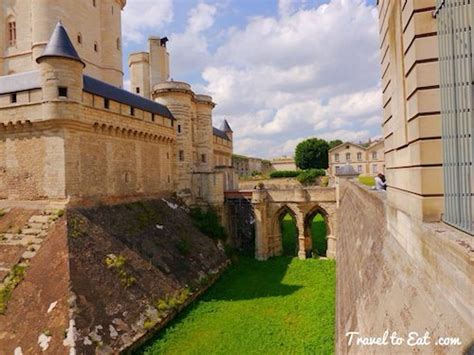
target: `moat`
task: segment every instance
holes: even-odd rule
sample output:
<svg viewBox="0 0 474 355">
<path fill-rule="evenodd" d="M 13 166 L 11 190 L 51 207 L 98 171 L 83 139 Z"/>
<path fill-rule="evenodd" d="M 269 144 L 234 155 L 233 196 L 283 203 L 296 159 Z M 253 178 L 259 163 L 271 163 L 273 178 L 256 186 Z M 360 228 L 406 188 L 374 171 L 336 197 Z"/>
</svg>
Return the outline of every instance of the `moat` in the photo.
<svg viewBox="0 0 474 355">
<path fill-rule="evenodd" d="M 238 354 L 261 353 L 276 354 L 301 353 L 334 354 L 335 303 L 335 262 L 331 260 L 316 259 L 300 260 L 296 257 L 286 256 L 272 258 L 265 262 L 257 261 L 250 257 L 239 256 L 237 261 L 233 264 L 207 293 L 181 313 L 173 322 L 140 350 L 136 354 Z M 291 220 L 285 219 L 281 225 L 287 250 L 291 250 L 291 240 L 294 234 L 294 225 Z M 314 223 L 315 232 L 324 233 L 322 226 L 323 221 L 316 219 Z"/>
</svg>

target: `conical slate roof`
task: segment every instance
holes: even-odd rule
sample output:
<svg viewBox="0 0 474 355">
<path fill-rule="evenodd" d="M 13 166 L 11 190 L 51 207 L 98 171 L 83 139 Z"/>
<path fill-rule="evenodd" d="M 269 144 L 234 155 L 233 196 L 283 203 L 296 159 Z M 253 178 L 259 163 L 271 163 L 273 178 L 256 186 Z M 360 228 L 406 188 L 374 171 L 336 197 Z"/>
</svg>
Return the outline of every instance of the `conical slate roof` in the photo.
<svg viewBox="0 0 474 355">
<path fill-rule="evenodd" d="M 75 60 L 81 63 L 85 66 L 85 63 L 82 61 L 74 47 L 64 27 L 61 22 L 58 22 L 46 47 L 42 55 L 35 60 L 39 63 L 40 60 L 49 57 L 53 57 L 66 58 L 70 59 Z"/>
<path fill-rule="evenodd" d="M 222 130 L 224 132 L 233 132 L 227 120 L 224 120 L 224 121 L 221 126 L 220 130 Z"/>
</svg>

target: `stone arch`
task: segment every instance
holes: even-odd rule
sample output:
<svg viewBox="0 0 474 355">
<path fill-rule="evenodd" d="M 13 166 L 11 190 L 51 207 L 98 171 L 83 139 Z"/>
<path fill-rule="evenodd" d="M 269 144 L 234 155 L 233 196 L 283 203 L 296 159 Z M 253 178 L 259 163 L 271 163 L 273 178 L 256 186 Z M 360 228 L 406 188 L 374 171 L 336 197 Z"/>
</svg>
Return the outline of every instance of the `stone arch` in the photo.
<svg viewBox="0 0 474 355">
<path fill-rule="evenodd" d="M 308 255 L 312 253 L 314 254 L 313 246 L 312 225 L 314 219 L 319 213 L 323 217 L 326 228 L 326 247 L 325 254 L 320 256 L 326 256 L 328 248 L 328 236 L 332 235 L 332 233 L 329 213 L 320 204 L 316 204 L 305 214 L 304 223 L 305 250 Z"/>
<path fill-rule="evenodd" d="M 268 241 L 268 245 L 271 255 L 277 256 L 278 255 L 282 255 L 283 251 L 283 239 L 281 225 L 284 217 L 288 214 L 293 218 L 295 225 L 296 229 L 295 244 L 296 245 L 294 253 L 297 256 L 299 249 L 298 236 L 299 238 L 298 217 L 298 212 L 291 208 L 288 204 L 284 204 L 274 213 L 271 222 L 272 233 L 271 234 Z"/>
</svg>

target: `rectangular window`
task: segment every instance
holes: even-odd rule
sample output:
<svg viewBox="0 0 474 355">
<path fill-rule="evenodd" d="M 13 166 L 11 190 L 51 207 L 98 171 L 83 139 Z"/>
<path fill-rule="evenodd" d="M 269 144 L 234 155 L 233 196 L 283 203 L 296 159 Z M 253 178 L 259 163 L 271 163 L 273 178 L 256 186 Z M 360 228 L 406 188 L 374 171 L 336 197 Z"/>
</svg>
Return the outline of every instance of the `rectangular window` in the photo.
<svg viewBox="0 0 474 355">
<path fill-rule="evenodd" d="M 60 97 L 67 98 L 68 96 L 68 88 L 66 87 L 58 87 L 58 96 Z"/>
<path fill-rule="evenodd" d="M 335 155 L 335 161 L 338 162 L 339 162 L 339 155 L 337 152 Z"/>
<path fill-rule="evenodd" d="M 184 152 L 185 151 L 181 150 L 179 152 L 179 159 L 180 161 L 184 161 Z"/>
<path fill-rule="evenodd" d="M 136 87 L 136 93 L 139 94 L 140 94 L 140 87 Z"/>
<path fill-rule="evenodd" d="M 207 155 L 203 154 L 202 153 L 201 158 L 202 163 L 206 163 L 206 156 Z"/>
<path fill-rule="evenodd" d="M 363 153 L 359 152 L 357 154 L 357 160 L 360 161 L 362 160 L 362 154 Z"/>
<path fill-rule="evenodd" d="M 362 173 L 362 165 L 358 165 L 357 168 L 358 173 Z"/>
<path fill-rule="evenodd" d="M 346 153 L 346 161 L 350 161 L 351 159 L 351 154 L 350 153 Z"/>
<path fill-rule="evenodd" d="M 378 166 L 377 164 L 373 164 L 372 166 L 372 170 L 374 174 L 378 173 Z"/>
<path fill-rule="evenodd" d="M 177 129 L 179 134 L 180 132 L 181 134 L 181 125 L 178 125 Z"/>
<path fill-rule="evenodd" d="M 106 109 L 110 109 L 110 103 L 109 99 L 105 98 L 104 101 L 104 108 Z"/>
<path fill-rule="evenodd" d="M 135 108 L 134 107 L 130 107 L 130 114 L 131 116 L 135 116 Z"/>
<path fill-rule="evenodd" d="M 337 166 L 334 168 L 336 169 L 336 173 L 338 173 L 340 168 L 341 167 Z"/>
<path fill-rule="evenodd" d="M 155 122 L 155 114 L 152 114 L 151 117 L 152 122 Z"/>
<path fill-rule="evenodd" d="M 17 93 L 12 93 L 10 97 L 10 102 L 13 103 L 17 103 Z"/>
<path fill-rule="evenodd" d="M 377 160 L 377 152 L 375 151 L 376 152 L 372 152 L 372 158 L 373 160 Z"/>
</svg>

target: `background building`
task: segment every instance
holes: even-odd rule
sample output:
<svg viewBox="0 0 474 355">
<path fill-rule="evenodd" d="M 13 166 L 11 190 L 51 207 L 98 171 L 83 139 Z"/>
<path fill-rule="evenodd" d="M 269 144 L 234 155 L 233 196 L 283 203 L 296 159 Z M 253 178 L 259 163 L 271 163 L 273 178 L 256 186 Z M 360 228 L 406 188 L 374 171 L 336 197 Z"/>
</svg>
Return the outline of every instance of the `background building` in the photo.
<svg viewBox="0 0 474 355">
<path fill-rule="evenodd" d="M 385 173 L 384 148 L 384 144 L 383 140 L 372 142 L 367 146 L 351 143 L 344 143 L 329 150 L 329 171 L 331 175 L 335 176 L 339 169 L 345 165 L 351 165 L 355 171 L 361 175 L 367 175 L 374 176 L 380 173 Z"/>
<path fill-rule="evenodd" d="M 283 156 L 284 157 L 276 158 L 271 160 L 271 165 L 274 170 L 281 171 L 292 171 L 297 170 L 297 167 L 295 161 L 293 157 L 289 157 Z"/>
<path fill-rule="evenodd" d="M 265 174 L 269 173 L 272 169 L 270 161 L 262 159 L 249 157 L 240 155 L 235 155 L 235 153 L 232 157 L 232 161 L 235 171 L 239 177 L 243 177 L 250 176 L 253 174 Z"/>
</svg>

